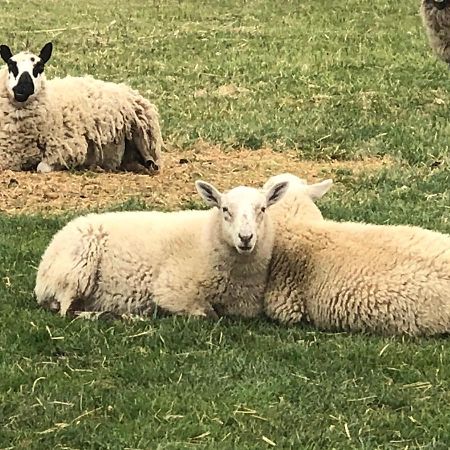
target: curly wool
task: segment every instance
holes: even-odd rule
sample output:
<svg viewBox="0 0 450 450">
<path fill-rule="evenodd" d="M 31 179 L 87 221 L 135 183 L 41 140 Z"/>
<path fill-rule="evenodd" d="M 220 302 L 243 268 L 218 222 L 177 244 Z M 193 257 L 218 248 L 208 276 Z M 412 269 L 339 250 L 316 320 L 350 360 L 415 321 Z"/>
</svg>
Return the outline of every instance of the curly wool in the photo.
<svg viewBox="0 0 450 450">
<path fill-rule="evenodd" d="M 131 171 L 134 163 L 140 160 L 144 162 L 151 161 L 160 169 L 162 140 L 157 109 L 136 91 L 125 85 L 97 80 L 89 76 L 57 78 L 43 81 L 41 90 L 33 100 L 21 107 L 14 105 L 10 99 L 4 83 L 9 72 L 4 68 L 0 72 L 0 109 L 2 116 L 2 128 L 0 132 L 0 169 L 27 170 L 36 168 L 39 163 L 43 162 L 56 169 L 99 166 L 109 170 L 119 169 L 124 164 L 129 164 Z"/>
<path fill-rule="evenodd" d="M 306 321 L 324 330 L 365 331 L 389 335 L 401 334 L 418 335 L 432 335 L 450 332 L 450 237 L 436 232 L 408 226 L 382 226 L 357 223 L 339 223 L 325 220 L 303 221 L 285 219 L 282 230 L 279 226 L 274 244 L 273 255 L 269 271 L 269 280 L 265 296 L 265 307 L 267 316 L 286 324 L 291 324 Z"/>
<path fill-rule="evenodd" d="M 156 309 L 171 313 L 213 317 L 217 314 L 255 317 L 263 312 L 263 295 L 272 248 L 273 234 L 270 221 L 265 222 L 264 239 L 259 240 L 251 255 L 240 255 L 220 238 L 218 231 L 221 221 L 220 213 L 217 208 L 206 211 L 152 212 L 125 212 L 93 214 L 75 219 L 56 234 L 44 254 L 38 270 L 35 291 L 38 303 L 65 315 L 74 311 L 110 311 L 119 315 L 126 314 L 150 316 Z"/>
<path fill-rule="evenodd" d="M 422 22 L 426 32 L 430 46 L 437 56 L 444 61 L 450 64 L 450 2 L 445 0 L 437 6 L 435 0 L 422 0 L 420 10 L 420 14 L 422 18 Z"/>
</svg>

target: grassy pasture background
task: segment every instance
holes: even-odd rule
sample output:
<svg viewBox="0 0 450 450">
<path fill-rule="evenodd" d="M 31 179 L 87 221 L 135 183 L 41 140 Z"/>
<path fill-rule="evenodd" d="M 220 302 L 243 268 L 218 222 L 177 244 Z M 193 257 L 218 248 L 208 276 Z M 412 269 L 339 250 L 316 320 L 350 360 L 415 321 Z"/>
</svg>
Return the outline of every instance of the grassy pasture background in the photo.
<svg viewBox="0 0 450 450">
<path fill-rule="evenodd" d="M 16 51 L 28 46 L 36 51 L 49 39 L 55 43 L 55 54 L 47 70 L 48 76 L 89 73 L 99 78 L 130 83 L 159 105 L 165 140 L 174 146 L 189 147 L 199 138 L 226 148 L 270 146 L 277 151 L 296 148 L 300 157 L 314 159 L 354 159 L 387 155 L 395 161 L 389 169 L 354 176 L 351 169 L 334 174 L 341 188 L 320 202 L 326 216 L 339 220 L 361 220 L 379 223 L 411 223 L 449 233 L 449 71 L 430 54 L 417 13 L 418 3 L 388 0 L 358 1 L 193 1 L 26 1 L 1 1 L 0 37 Z M 321 333 L 307 328 L 284 329 L 263 320 L 252 322 L 226 320 L 216 324 L 187 319 L 166 319 L 140 324 L 70 322 L 36 309 L 32 294 L 35 267 L 52 234 L 70 218 L 67 214 L 54 217 L 0 215 L 0 449 L 176 449 L 180 448 L 419 449 L 448 449 L 450 445 L 450 345 L 447 339 L 397 339 L 358 335 Z M 129 203 L 122 208 L 133 208 L 142 204 Z"/>
</svg>

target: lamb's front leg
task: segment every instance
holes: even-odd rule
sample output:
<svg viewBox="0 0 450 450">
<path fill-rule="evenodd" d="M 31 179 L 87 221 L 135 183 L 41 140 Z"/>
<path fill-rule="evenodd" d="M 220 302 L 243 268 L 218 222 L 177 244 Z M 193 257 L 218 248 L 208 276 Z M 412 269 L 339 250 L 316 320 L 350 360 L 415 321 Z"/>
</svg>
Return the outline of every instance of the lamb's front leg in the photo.
<svg viewBox="0 0 450 450">
<path fill-rule="evenodd" d="M 67 170 L 72 167 L 81 167 L 85 164 L 87 156 L 88 144 L 84 138 L 74 138 L 63 142 L 55 141 L 49 141 L 38 145 L 41 151 L 41 160 L 37 167 L 36 171 L 39 173 L 49 173 L 55 171 Z"/>
<path fill-rule="evenodd" d="M 36 171 L 39 173 L 49 173 L 54 171 L 53 167 L 51 166 L 47 163 L 43 161 L 41 161 L 38 165 Z"/>
</svg>

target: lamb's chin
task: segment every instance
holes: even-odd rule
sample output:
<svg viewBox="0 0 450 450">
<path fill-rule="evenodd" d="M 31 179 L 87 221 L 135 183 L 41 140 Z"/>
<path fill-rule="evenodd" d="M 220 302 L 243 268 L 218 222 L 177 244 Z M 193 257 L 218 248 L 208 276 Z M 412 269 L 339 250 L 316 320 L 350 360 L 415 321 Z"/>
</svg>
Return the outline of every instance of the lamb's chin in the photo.
<svg viewBox="0 0 450 450">
<path fill-rule="evenodd" d="M 248 256 L 252 254 L 254 249 L 254 246 L 248 247 L 241 247 L 237 246 L 236 249 L 239 255 L 246 256 Z"/>
</svg>

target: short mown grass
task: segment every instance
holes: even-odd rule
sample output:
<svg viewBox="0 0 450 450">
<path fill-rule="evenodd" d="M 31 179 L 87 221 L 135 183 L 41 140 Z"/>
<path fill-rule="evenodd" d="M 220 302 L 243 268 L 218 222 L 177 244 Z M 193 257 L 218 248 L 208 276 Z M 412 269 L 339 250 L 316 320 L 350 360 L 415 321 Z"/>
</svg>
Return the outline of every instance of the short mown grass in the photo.
<svg viewBox="0 0 450 450">
<path fill-rule="evenodd" d="M 177 146 L 189 146 L 198 138 L 227 147 L 268 145 L 278 150 L 297 148 L 300 157 L 353 159 L 366 155 L 389 155 L 397 161 L 390 169 L 354 176 L 350 170 L 336 173 L 337 187 L 320 204 L 327 218 L 385 223 L 409 223 L 450 233 L 449 106 L 450 73 L 429 53 L 417 13 L 417 2 L 333 0 L 327 2 L 250 0 L 194 1 L 81 0 L 17 1 L 2 2 L 1 40 L 17 51 L 27 43 L 36 50 L 49 39 L 55 43 L 54 64 L 48 67 L 49 76 L 90 73 L 100 78 L 127 82 L 142 91 L 159 106 L 166 141 Z M 184 318 L 168 318 L 139 323 L 69 321 L 38 309 L 32 295 L 36 265 L 51 237 L 70 217 L 0 216 L 0 449 L 181 449 L 185 448 L 406 449 L 450 449 L 450 344 L 447 338 L 432 339 L 388 338 L 359 334 L 328 334 L 306 327 L 285 328 L 266 321 L 223 320 L 217 323 Z M 147 207 L 138 199 L 123 208 Z"/>
</svg>

